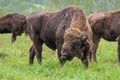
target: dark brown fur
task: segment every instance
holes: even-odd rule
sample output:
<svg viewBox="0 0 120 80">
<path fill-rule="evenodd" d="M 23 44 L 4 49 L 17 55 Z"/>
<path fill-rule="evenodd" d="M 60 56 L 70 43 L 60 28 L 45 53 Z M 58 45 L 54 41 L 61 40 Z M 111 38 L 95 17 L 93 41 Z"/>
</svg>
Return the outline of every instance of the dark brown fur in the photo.
<svg viewBox="0 0 120 80">
<path fill-rule="evenodd" d="M 12 33 L 12 41 L 13 43 L 16 39 L 17 34 L 18 35 L 21 35 L 25 29 L 25 16 L 20 14 L 10 14 L 0 17 L 0 33 L 4 34 L 5 33 Z"/>
<path fill-rule="evenodd" d="M 63 64 L 67 61 L 65 60 L 73 60 L 71 59 L 75 56 L 82 60 L 83 64 L 85 64 L 86 68 L 88 65 L 88 60 L 87 58 L 91 44 L 91 30 L 87 20 L 85 14 L 80 8 L 72 6 L 73 7 L 68 7 L 58 12 L 51 13 L 47 12 L 43 13 L 39 13 L 39 12 L 31 14 L 27 19 L 27 33 L 28 33 L 30 37 L 33 42 L 33 45 L 35 45 L 30 48 L 30 63 L 33 63 L 33 58 L 34 60 L 35 53 L 34 48 L 36 51 L 36 53 L 39 64 L 40 63 L 42 62 L 41 56 L 42 50 L 42 44 L 44 43 L 50 48 L 53 50 L 57 49 L 58 53 L 58 57 L 61 64 Z"/>
<path fill-rule="evenodd" d="M 88 18 L 89 22 L 93 32 L 93 38 L 92 36 L 93 41 L 93 45 L 91 58 L 93 58 L 93 61 L 96 62 L 97 62 L 96 57 L 96 50 L 97 50 L 100 39 L 102 38 L 108 41 L 116 41 L 117 39 L 118 45 L 118 60 L 120 63 L 120 11 L 115 11 L 117 12 L 104 12 L 91 14 Z"/>
</svg>

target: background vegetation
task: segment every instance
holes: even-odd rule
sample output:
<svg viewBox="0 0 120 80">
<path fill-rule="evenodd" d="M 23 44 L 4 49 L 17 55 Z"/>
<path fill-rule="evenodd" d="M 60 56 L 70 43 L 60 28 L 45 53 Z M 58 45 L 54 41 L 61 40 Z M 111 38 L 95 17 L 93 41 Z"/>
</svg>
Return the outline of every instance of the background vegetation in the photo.
<svg viewBox="0 0 120 80">
<path fill-rule="evenodd" d="M 120 0 L 0 0 L 0 15 L 1 15 L 9 13 L 19 13 L 27 15 L 31 13 L 31 12 L 38 11 L 54 11 L 61 10 L 59 9 L 66 7 L 64 6 L 74 5 L 78 6 L 85 10 L 86 13 L 89 14 L 94 12 L 105 11 L 109 11 L 118 10 L 120 6 L 120 4 L 119 6 Z"/>
<path fill-rule="evenodd" d="M 14 43 L 15 44 L 11 43 L 11 34 L 0 34 L 0 80 L 120 80 L 120 75 L 119 77 L 120 71 L 120 65 L 118 64 L 117 49 L 117 43 L 115 42 L 108 42 L 102 39 L 98 49 L 97 51 L 97 55 L 98 63 L 91 63 L 90 61 L 89 68 L 86 70 L 79 59 L 75 58 L 70 62 L 67 62 L 62 68 L 59 64 L 56 52 L 49 49 L 44 45 L 43 52 L 43 64 L 41 65 L 38 64 L 36 59 L 35 58 L 35 62 L 33 65 L 29 65 L 28 62 L 29 53 L 29 49 L 32 44 L 32 43 L 29 38 L 24 35 L 21 36 L 16 39 L 18 40 Z M 73 5 L 79 6 L 80 7 L 85 10 L 85 12 L 89 15 L 90 13 L 104 11 L 114 11 L 119 9 L 120 7 L 119 2 L 120 4 L 120 0 L 0 0 L 0 14 L 1 16 L 9 13 L 20 13 L 25 15 L 29 15 L 31 12 L 38 11 L 57 11 L 66 6 Z"/>
</svg>

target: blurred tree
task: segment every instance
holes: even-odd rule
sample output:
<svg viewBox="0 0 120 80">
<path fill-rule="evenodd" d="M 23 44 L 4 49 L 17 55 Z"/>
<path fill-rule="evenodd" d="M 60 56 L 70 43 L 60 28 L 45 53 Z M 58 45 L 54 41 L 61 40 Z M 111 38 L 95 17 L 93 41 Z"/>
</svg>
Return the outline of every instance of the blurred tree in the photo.
<svg viewBox="0 0 120 80">
<path fill-rule="evenodd" d="M 5 15 L 7 13 L 2 9 L 0 7 L 0 16 Z"/>
<path fill-rule="evenodd" d="M 111 11 L 115 9 L 115 4 L 116 6 L 115 2 L 118 0 L 95 0 L 94 3 L 94 7 L 95 5 L 96 12 L 103 11 Z"/>
<path fill-rule="evenodd" d="M 120 0 L 0 0 L 0 5 L 1 9 L 7 13 L 19 13 L 27 15 L 31 13 L 31 12 L 38 11 L 57 11 L 67 6 L 71 5 L 75 5 L 80 7 L 81 8 L 88 14 L 95 12 L 108 11 L 114 11 L 119 9 L 120 5 L 119 6 Z"/>
</svg>

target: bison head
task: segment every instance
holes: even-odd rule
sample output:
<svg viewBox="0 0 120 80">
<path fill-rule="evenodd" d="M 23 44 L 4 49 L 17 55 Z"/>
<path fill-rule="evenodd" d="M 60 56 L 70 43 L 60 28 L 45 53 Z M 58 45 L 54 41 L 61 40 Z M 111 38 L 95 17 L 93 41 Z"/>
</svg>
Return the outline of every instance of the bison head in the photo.
<svg viewBox="0 0 120 80">
<path fill-rule="evenodd" d="M 70 29 L 66 30 L 65 34 L 64 35 L 64 41 L 61 51 L 62 58 L 66 60 L 72 60 L 74 56 L 79 55 L 82 57 L 83 56 L 82 51 L 85 47 L 85 46 L 89 44 L 87 42 L 88 36 L 86 32 L 81 32 L 80 30 L 73 28 L 74 29 Z"/>
<path fill-rule="evenodd" d="M 24 15 L 16 14 L 14 15 L 13 16 L 11 21 L 12 29 L 12 42 L 14 42 L 15 41 L 17 36 L 21 35 L 25 30 L 26 26 L 26 17 Z"/>
</svg>

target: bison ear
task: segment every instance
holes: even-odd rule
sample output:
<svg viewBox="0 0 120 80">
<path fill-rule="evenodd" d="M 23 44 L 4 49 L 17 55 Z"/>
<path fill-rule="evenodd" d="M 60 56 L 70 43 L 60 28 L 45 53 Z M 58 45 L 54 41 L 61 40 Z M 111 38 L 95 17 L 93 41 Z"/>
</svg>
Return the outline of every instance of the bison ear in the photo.
<svg viewBox="0 0 120 80">
<path fill-rule="evenodd" d="M 79 40 L 83 42 L 87 40 L 88 38 L 88 36 L 86 32 L 83 32 L 83 35 L 81 39 Z"/>
</svg>

